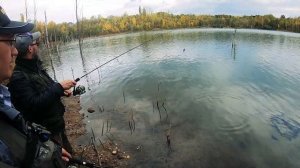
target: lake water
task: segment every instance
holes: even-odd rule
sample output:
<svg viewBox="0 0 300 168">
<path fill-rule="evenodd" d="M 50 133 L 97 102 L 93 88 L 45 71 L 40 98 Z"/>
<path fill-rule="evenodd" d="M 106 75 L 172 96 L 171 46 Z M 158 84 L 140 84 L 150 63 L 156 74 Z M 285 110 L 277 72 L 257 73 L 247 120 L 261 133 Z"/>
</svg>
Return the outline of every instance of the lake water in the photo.
<svg viewBox="0 0 300 168">
<path fill-rule="evenodd" d="M 92 73 L 78 83 L 86 86 L 87 92 L 81 98 L 82 112 L 86 114 L 87 129 L 93 128 L 97 137 L 104 140 L 107 136 L 119 143 L 131 155 L 130 167 L 181 167 L 228 168 L 300 168 L 300 102 L 300 34 L 281 32 L 254 30 L 238 30 L 234 36 L 234 29 L 183 29 L 179 30 L 146 32 L 116 35 L 107 37 L 85 39 L 83 48 L 84 58 L 80 58 L 77 42 L 69 43 L 60 47 L 59 54 L 53 52 L 52 56 L 57 80 L 72 78 L 72 68 L 76 78 L 118 55 L 148 40 L 150 41 Z M 45 57 L 46 65 L 51 75 L 53 75 L 47 56 Z M 85 111 L 89 106 L 96 109 L 95 113 L 90 114 Z M 104 112 L 100 112 L 99 107 L 104 108 Z"/>
</svg>

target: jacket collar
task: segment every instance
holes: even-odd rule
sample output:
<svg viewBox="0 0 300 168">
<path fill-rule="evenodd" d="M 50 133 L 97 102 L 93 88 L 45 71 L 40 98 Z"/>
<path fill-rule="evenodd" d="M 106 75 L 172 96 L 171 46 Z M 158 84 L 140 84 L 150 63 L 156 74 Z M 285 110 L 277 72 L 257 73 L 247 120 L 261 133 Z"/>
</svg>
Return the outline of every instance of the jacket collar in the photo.
<svg viewBox="0 0 300 168">
<path fill-rule="evenodd" d="M 38 59 L 31 59 L 17 58 L 16 63 L 17 66 L 25 68 L 35 72 L 39 72 L 41 69 L 41 67 L 42 61 L 41 61 Z"/>
</svg>

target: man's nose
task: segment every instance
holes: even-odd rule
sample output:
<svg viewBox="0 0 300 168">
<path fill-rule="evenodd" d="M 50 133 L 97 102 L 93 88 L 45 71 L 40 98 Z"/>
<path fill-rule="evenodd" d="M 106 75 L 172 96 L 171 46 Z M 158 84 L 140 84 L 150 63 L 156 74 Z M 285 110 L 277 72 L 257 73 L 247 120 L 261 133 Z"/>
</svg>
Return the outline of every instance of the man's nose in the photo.
<svg viewBox="0 0 300 168">
<path fill-rule="evenodd" d="M 18 52 L 15 46 L 12 47 L 12 51 L 11 55 L 13 56 L 17 56 L 18 54 Z"/>
</svg>

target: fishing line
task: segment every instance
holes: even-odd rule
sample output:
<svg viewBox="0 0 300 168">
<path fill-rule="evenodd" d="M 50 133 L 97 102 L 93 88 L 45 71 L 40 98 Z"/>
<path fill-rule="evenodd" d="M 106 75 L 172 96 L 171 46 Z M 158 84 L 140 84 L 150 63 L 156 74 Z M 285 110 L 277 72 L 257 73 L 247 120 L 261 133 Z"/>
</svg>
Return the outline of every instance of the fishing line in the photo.
<svg viewBox="0 0 300 168">
<path fill-rule="evenodd" d="M 133 50 L 143 45 L 144 45 L 150 41 L 152 41 L 154 38 L 151 39 L 146 41 L 142 43 L 137 46 L 134 47 L 119 55 L 108 61 L 93 69 L 80 77 L 75 79 L 76 82 L 81 81 L 79 80 L 86 76 L 90 74 L 101 67 L 120 57 Z"/>
</svg>

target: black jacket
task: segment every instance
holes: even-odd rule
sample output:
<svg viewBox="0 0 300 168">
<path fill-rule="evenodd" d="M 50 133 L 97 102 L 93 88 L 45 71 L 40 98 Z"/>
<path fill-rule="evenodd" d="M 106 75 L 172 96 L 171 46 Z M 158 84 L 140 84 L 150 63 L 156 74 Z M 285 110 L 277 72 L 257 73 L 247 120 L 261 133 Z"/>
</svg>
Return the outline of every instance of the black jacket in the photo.
<svg viewBox="0 0 300 168">
<path fill-rule="evenodd" d="M 30 60 L 18 58 L 16 62 L 16 66 L 13 74 L 8 85 L 11 95 L 12 101 L 17 110 L 23 113 L 23 115 L 26 120 L 40 124 L 46 127 L 51 133 L 55 134 L 60 132 L 64 129 L 65 125 L 63 117 L 65 110 L 64 106 L 61 101 L 61 98 L 64 94 L 64 90 L 60 84 L 53 81 L 42 67 L 40 61 L 36 59 Z"/>
<path fill-rule="evenodd" d="M 32 124 L 26 123 L 21 114 L 16 116 L 13 120 L 6 116 L 7 112 L 11 112 L 12 108 L 0 103 L 0 138 L 1 142 L 6 148 L 5 152 L 0 154 L 0 167 L 3 168 L 66 168 L 65 164 L 61 158 L 62 154 L 61 151 L 61 147 L 48 139 L 44 139 L 46 131 L 41 126 Z M 43 138 L 41 138 L 39 132 L 43 132 Z"/>
</svg>

